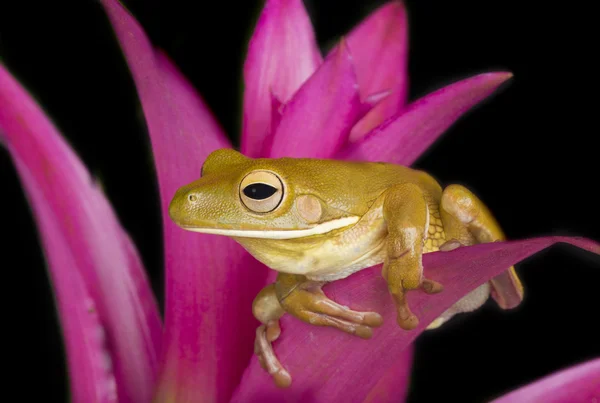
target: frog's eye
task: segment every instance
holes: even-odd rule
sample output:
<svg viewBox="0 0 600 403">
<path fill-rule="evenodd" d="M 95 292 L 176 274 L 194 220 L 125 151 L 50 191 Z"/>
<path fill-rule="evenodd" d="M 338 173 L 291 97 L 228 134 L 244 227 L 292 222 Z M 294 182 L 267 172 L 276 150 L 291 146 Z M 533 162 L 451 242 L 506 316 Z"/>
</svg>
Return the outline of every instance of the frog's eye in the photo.
<svg viewBox="0 0 600 403">
<path fill-rule="evenodd" d="M 270 212 L 277 208 L 283 198 L 283 185 L 278 176 L 271 172 L 267 171 L 257 171 L 249 173 L 242 181 L 240 188 L 240 197 L 244 205 L 253 212 L 262 213 Z"/>
</svg>

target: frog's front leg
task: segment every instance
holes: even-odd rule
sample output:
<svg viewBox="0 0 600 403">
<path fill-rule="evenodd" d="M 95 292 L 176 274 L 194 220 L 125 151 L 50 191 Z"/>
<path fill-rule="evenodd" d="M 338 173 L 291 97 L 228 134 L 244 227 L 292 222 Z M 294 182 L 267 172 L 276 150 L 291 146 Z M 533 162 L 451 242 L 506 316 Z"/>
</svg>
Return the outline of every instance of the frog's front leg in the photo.
<svg viewBox="0 0 600 403">
<path fill-rule="evenodd" d="M 334 327 L 350 334 L 367 339 L 372 336 L 372 327 L 380 326 L 384 321 L 378 313 L 354 311 L 331 300 L 323 292 L 321 288 L 324 283 L 309 280 L 304 276 L 283 273 L 279 273 L 275 284 L 265 287 L 256 298 L 253 305 L 253 312 L 256 318 L 263 323 L 257 330 L 255 345 L 255 352 L 259 357 L 261 364 L 273 377 L 276 384 L 281 387 L 287 387 L 292 382 L 289 374 L 282 366 L 273 352 L 271 343 L 280 335 L 279 318 L 286 312 L 305 322 L 313 325 Z"/>
<path fill-rule="evenodd" d="M 429 293 L 435 293 L 441 291 L 443 287 L 439 283 L 423 278 L 422 258 L 424 242 L 428 228 L 429 212 L 423 192 L 419 186 L 409 183 L 394 186 L 386 192 L 383 207 L 383 216 L 387 226 L 388 232 L 386 243 L 386 255 L 383 268 L 383 276 L 387 282 L 389 290 L 394 298 L 397 308 L 397 321 L 401 328 L 408 330 L 414 329 L 419 323 L 418 318 L 411 312 L 405 297 L 405 291 L 420 288 Z"/>
</svg>

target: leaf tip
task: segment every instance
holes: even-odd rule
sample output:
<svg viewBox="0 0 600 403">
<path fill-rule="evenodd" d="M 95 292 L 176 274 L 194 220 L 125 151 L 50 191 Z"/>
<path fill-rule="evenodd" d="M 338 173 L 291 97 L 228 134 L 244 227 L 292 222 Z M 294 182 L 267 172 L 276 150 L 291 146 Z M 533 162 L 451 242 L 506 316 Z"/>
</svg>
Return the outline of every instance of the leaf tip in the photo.
<svg viewBox="0 0 600 403">
<path fill-rule="evenodd" d="M 513 79 L 514 75 L 512 71 L 499 71 L 495 72 L 484 73 L 479 76 L 489 81 L 490 85 L 494 85 L 498 86 Z"/>
</svg>

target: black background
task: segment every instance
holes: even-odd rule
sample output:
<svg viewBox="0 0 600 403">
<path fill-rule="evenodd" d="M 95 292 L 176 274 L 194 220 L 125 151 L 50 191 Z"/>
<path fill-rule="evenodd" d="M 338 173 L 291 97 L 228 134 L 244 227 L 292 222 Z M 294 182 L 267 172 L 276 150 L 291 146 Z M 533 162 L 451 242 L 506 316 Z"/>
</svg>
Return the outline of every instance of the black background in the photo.
<svg viewBox="0 0 600 403">
<path fill-rule="evenodd" d="M 419 1 L 406 1 L 410 19 L 410 99 L 471 74 L 506 68 L 516 75 L 509 86 L 461 120 L 416 164 L 446 184 L 456 182 L 468 185 L 489 205 L 511 239 L 549 234 L 581 235 L 600 240 L 600 220 L 598 216 L 597 117 L 597 82 L 589 53 L 598 51 L 592 40 L 591 10 L 541 2 L 497 1 Z M 158 198 L 147 136 L 133 83 L 101 6 L 92 0 L 70 1 L 0 2 L 0 55 L 2 62 L 37 98 L 91 170 L 100 179 L 123 224 L 132 235 L 142 255 L 161 304 L 163 300 L 161 233 Z M 507 314 L 490 302 L 482 309 L 418 339 L 409 402 L 421 402 L 457 398 L 464 402 L 482 402 L 549 373 L 600 354 L 596 325 L 599 305 L 600 259 L 569 246 L 554 246 L 517 266 L 527 290 L 523 306 Z M 9 388 L 27 394 L 42 390 L 47 400 L 66 401 L 68 391 L 62 345 L 53 300 L 34 223 L 9 156 L 0 150 L 0 199 L 2 203 L 2 231 L 8 240 L 0 244 L 2 258 L 4 366 L 11 374 L 3 378 Z M 153 40 L 170 55 L 204 97 L 237 145 L 241 112 L 241 72 L 245 48 L 263 1 L 222 2 L 129 0 L 125 2 L 142 23 Z M 306 0 L 321 47 L 325 50 L 382 1 L 356 1 Z"/>
</svg>

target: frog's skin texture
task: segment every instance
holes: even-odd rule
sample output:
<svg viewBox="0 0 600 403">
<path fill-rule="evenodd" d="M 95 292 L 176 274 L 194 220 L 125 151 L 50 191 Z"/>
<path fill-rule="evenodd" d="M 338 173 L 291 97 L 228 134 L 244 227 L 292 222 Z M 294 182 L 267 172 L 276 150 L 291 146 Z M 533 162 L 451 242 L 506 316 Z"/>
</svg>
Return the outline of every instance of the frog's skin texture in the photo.
<svg viewBox="0 0 600 403">
<path fill-rule="evenodd" d="M 443 285 L 423 276 L 422 255 L 429 252 L 452 249 L 464 245 L 505 240 L 504 234 L 488 209 L 476 196 L 463 186 L 451 185 L 443 189 L 428 173 L 393 164 L 309 159 L 250 159 L 231 149 L 221 149 L 210 154 L 202 168 L 201 178 L 177 191 L 168 210 L 172 221 L 187 230 L 232 237 L 257 259 L 278 272 L 277 281 L 261 290 L 253 304 L 253 314 L 263 324 L 257 329 L 255 350 L 263 366 L 273 377 L 277 385 L 284 387 L 290 385 L 291 379 L 274 354 L 271 344 L 280 334 L 279 319 L 285 312 L 314 325 L 334 327 L 363 338 L 371 337 L 373 328 L 383 324 L 379 313 L 353 311 L 327 298 L 321 289 L 324 283 L 344 278 L 359 270 L 383 263 L 382 273 L 397 307 L 397 322 L 402 329 L 411 330 L 418 326 L 418 319 L 411 311 L 405 299 L 406 291 L 420 288 L 429 294 L 443 291 Z M 455 313 L 474 310 L 486 301 L 490 293 L 502 308 L 508 309 L 520 304 L 524 290 L 512 266 L 506 272 L 469 294 L 434 321 L 428 328 L 440 326 Z"/>
</svg>

